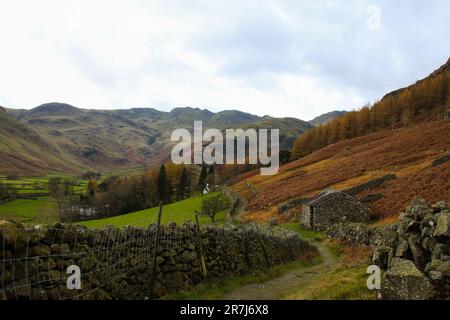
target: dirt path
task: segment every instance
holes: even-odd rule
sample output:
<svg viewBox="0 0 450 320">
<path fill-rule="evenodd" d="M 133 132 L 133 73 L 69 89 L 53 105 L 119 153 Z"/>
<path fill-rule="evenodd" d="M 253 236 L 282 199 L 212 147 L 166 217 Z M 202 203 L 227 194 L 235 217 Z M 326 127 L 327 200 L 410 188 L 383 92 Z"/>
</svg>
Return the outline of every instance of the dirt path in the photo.
<svg viewBox="0 0 450 320">
<path fill-rule="evenodd" d="M 303 285 L 308 283 L 320 274 L 332 271 L 338 265 L 336 258 L 324 247 L 319 243 L 315 242 L 314 244 L 318 247 L 322 260 L 320 264 L 309 267 L 300 267 L 296 270 L 291 271 L 281 276 L 265 282 L 246 285 L 235 290 L 222 297 L 225 300 L 273 300 L 281 298 L 291 293 L 296 289 Z"/>
<path fill-rule="evenodd" d="M 312 243 L 317 247 L 321 256 L 321 263 L 310 267 L 299 266 L 298 268 L 273 279 L 260 283 L 256 283 L 242 286 L 222 297 L 223 300 L 272 300 L 279 299 L 288 295 L 303 285 L 306 285 L 321 274 L 330 272 L 338 266 L 338 260 L 319 242 Z M 242 215 L 244 214 L 247 203 L 246 199 L 236 192 L 229 188 L 224 188 L 224 194 L 233 202 L 239 199 L 239 205 L 235 208 L 232 219 L 242 222 Z"/>
</svg>

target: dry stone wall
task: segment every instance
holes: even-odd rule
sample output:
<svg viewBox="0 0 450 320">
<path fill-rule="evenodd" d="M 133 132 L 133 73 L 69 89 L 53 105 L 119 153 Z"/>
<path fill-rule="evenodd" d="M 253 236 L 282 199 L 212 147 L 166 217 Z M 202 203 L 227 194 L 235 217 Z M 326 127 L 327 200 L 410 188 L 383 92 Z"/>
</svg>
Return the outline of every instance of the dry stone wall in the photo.
<svg viewBox="0 0 450 320">
<path fill-rule="evenodd" d="M 433 205 L 428 204 L 424 199 L 414 199 L 411 204 L 400 216 L 396 224 L 379 227 L 371 227 L 365 224 L 341 224 L 328 228 L 327 233 L 328 237 L 338 238 L 356 244 L 370 245 L 374 247 L 373 256 L 373 262 L 386 271 L 383 284 L 382 295 L 384 299 L 448 299 L 450 295 L 450 210 L 445 202 L 439 202 Z"/>
<path fill-rule="evenodd" d="M 151 299 L 191 288 L 206 278 L 222 277 L 228 275 L 240 275 L 272 265 L 289 262 L 305 255 L 316 254 L 316 249 L 293 233 L 274 228 L 238 227 L 204 227 L 198 234 L 195 224 L 174 225 L 161 225 L 159 232 L 159 243 L 156 247 L 157 225 L 152 225 L 147 228 L 138 228 L 128 227 L 121 229 L 111 227 L 95 230 L 76 225 L 68 225 L 58 224 L 51 227 L 40 226 L 35 228 L 29 228 L 6 221 L 0 221 L 0 282 L 0 299 Z M 70 265 L 78 265 L 81 270 L 81 290 L 67 289 L 67 279 L 71 274 L 66 271 Z M 206 270 L 206 275 L 203 271 L 200 247 L 203 249 L 203 259 Z M 156 257 L 156 265 L 152 264 Z"/>
</svg>

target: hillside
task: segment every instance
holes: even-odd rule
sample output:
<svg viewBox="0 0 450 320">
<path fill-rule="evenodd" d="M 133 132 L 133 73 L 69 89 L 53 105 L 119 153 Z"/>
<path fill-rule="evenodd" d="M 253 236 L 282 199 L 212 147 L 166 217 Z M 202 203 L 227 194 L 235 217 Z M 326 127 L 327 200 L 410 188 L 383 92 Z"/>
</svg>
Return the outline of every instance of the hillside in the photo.
<svg viewBox="0 0 450 320">
<path fill-rule="evenodd" d="M 23 110 L 5 109 L 8 114 L 8 118 L 15 121 L 16 125 L 26 128 L 25 132 L 34 132 L 45 144 L 48 148 L 36 149 L 35 157 L 42 162 L 45 158 L 54 157 L 62 158 L 69 163 L 72 171 L 78 171 L 83 169 L 104 170 L 146 165 L 153 165 L 168 161 L 173 144 L 170 140 L 171 132 L 178 128 L 192 128 L 195 120 L 202 120 L 204 128 L 217 128 L 221 130 L 228 128 L 245 128 L 249 127 L 260 128 L 280 128 L 281 143 L 284 148 L 290 148 L 296 137 L 312 127 L 306 122 L 292 118 L 277 119 L 266 116 L 262 117 L 234 110 L 229 110 L 216 113 L 196 108 L 176 108 L 169 112 L 164 112 L 151 108 L 137 108 L 118 110 L 93 110 L 77 108 L 68 104 L 58 103 L 48 103 L 30 110 Z M 4 167 L 0 173 L 16 172 L 27 173 L 46 170 L 38 161 L 33 169 L 33 162 L 29 162 L 28 167 L 24 166 L 18 167 L 4 156 Z M 23 158 L 20 149 L 15 150 L 14 144 L 9 144 L 9 154 L 17 158 Z M 58 171 L 64 168 L 59 166 L 50 166 Z M 41 150 L 43 155 L 39 156 Z"/>
<path fill-rule="evenodd" d="M 361 110 L 350 112 L 328 123 L 315 128 L 304 135 L 298 137 L 294 143 L 292 151 L 292 159 L 297 159 L 319 149 L 337 142 L 369 134 L 390 128 L 396 128 L 419 124 L 425 121 L 443 119 L 450 108 L 450 59 L 445 64 L 425 78 L 406 88 L 400 89 L 387 94 L 378 102 L 371 106 L 365 106 Z"/>
<path fill-rule="evenodd" d="M 257 129 L 280 129 L 280 150 L 290 150 L 296 138 L 314 127 L 310 123 L 294 118 L 274 118 L 266 117 L 258 121 L 251 123 L 242 125 L 239 127 L 245 130 L 249 128 Z"/>
<path fill-rule="evenodd" d="M 5 174 L 13 172 L 22 173 L 38 173 L 44 171 L 59 171 L 72 172 L 78 168 L 76 164 L 65 158 L 52 144 L 29 127 L 9 116 L 3 108 L 0 111 L 0 173 Z"/>
<path fill-rule="evenodd" d="M 346 111 L 333 111 L 321 115 L 307 122 L 315 126 L 319 126 L 325 124 L 326 124 L 337 118 L 346 114 L 348 112 Z"/>
<path fill-rule="evenodd" d="M 298 160 L 281 167 L 278 175 L 271 177 L 260 176 L 257 171 L 240 176 L 235 181 L 233 188 L 248 199 L 247 213 L 246 218 L 266 221 L 273 216 L 284 217 L 277 212 L 277 205 L 294 198 L 311 196 L 326 188 L 345 190 L 384 177 L 389 174 L 396 174 L 396 179 L 373 184 L 373 187 L 365 188 L 355 195 L 359 199 L 372 199 L 369 205 L 374 219 L 395 215 L 407 206 L 415 196 L 422 197 L 431 202 L 442 200 L 450 201 L 450 191 L 448 183 L 450 179 L 450 120 L 427 122 L 417 126 L 384 131 L 365 136 L 343 141 L 314 152 Z"/>
</svg>

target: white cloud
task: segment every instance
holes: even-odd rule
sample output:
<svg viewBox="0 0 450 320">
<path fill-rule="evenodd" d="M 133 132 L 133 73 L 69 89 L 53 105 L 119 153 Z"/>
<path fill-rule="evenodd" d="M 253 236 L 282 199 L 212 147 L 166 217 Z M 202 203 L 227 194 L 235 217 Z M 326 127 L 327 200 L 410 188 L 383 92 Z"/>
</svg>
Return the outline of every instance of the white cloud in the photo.
<svg viewBox="0 0 450 320">
<path fill-rule="evenodd" d="M 389 90 L 408 84 L 428 74 L 448 58 L 450 45 L 446 40 L 450 31 L 449 2 L 437 0 L 424 6 L 418 1 L 326 1 L 170 1 L 110 1 L 28 0 L 8 1 L 0 0 L 0 37 L 2 44 L 0 51 L 0 102 L 6 106 L 31 108 L 45 102 L 60 101 L 87 108 L 153 107 L 168 109 L 178 106 L 204 107 L 214 111 L 233 108 L 260 115 L 291 116 L 307 119 L 334 109 L 355 108 L 380 97 Z M 367 29 L 367 7 L 373 3 L 382 7 L 381 28 L 375 32 Z"/>
</svg>

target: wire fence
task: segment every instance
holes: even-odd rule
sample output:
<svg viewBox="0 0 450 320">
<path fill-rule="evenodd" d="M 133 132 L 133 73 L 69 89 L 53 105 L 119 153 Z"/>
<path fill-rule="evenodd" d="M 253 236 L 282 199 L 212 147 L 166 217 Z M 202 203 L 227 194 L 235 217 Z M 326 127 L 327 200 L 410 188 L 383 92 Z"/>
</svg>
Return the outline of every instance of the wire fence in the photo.
<svg viewBox="0 0 450 320">
<path fill-rule="evenodd" d="M 295 233 L 279 228 L 253 224 L 245 225 L 201 226 L 197 223 L 186 223 L 182 225 L 170 224 L 162 225 L 152 217 L 147 227 L 141 228 L 130 226 L 123 228 L 117 228 L 110 226 L 99 229 L 91 229 L 78 225 L 65 225 L 25 227 L 4 221 L 0 222 L 0 232 L 2 249 L 0 253 L 0 299 L 62 300 L 70 299 L 155 299 L 170 293 L 191 288 L 206 278 L 217 278 L 229 275 L 245 274 L 250 271 L 292 261 L 305 254 L 310 248 L 307 242 L 300 239 Z"/>
</svg>

